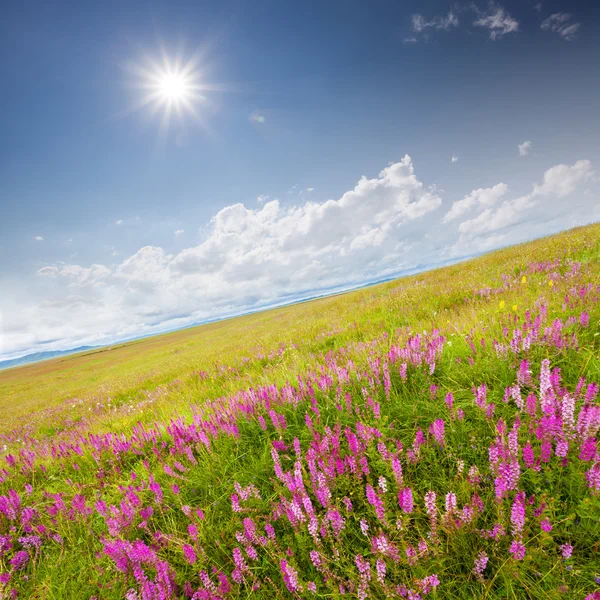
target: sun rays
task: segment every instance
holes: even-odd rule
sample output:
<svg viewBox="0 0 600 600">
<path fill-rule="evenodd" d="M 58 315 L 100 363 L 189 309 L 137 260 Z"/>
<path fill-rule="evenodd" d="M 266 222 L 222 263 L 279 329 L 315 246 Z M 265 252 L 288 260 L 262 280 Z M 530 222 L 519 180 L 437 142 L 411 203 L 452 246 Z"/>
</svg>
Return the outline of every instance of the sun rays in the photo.
<svg viewBox="0 0 600 600">
<path fill-rule="evenodd" d="M 163 48 L 158 59 L 145 56 L 140 62 L 129 62 L 124 67 L 129 79 L 127 85 L 134 90 L 135 96 L 128 113 L 145 110 L 150 116 L 160 118 L 160 133 L 162 138 L 166 136 L 173 120 L 192 119 L 203 127 L 203 116 L 208 108 L 209 102 L 206 94 L 219 88 L 206 83 L 203 76 L 206 68 L 202 69 L 199 53 L 186 60 L 181 52 L 171 57 Z"/>
</svg>

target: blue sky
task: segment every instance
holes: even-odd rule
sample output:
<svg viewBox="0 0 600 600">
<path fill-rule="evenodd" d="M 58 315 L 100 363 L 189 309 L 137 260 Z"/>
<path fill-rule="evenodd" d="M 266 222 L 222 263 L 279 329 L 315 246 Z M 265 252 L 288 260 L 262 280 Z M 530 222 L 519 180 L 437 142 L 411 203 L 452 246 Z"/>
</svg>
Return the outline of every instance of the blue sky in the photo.
<svg viewBox="0 0 600 600">
<path fill-rule="evenodd" d="M 598 167 L 600 163 L 600 6 L 586 1 L 451 2 L 261 1 L 259 2 L 22 2 L 3 8 L 0 31 L 0 359 L 34 351 L 104 343 L 244 311 L 325 290 L 343 288 L 431 264 L 440 263 L 600 219 Z M 131 109 L 145 97 L 133 68 L 160 59 L 161 49 L 172 62 L 178 54 L 186 61 L 195 58 L 204 99 L 192 102 L 198 118 L 185 111 L 161 129 L 161 110 Z"/>
</svg>

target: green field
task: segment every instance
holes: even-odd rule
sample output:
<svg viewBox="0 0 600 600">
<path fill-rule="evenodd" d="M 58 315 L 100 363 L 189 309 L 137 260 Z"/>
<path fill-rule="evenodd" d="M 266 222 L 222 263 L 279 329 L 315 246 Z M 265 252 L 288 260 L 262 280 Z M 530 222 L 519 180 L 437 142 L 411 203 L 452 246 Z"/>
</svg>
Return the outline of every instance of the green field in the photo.
<svg viewBox="0 0 600 600">
<path fill-rule="evenodd" d="M 264 598 L 583 598 L 600 588 L 600 469 L 598 383 L 600 379 L 600 224 L 494 252 L 460 264 L 343 294 L 0 372 L 0 433 L 4 449 L 0 477 L 0 597 L 85 599 Z"/>
</svg>

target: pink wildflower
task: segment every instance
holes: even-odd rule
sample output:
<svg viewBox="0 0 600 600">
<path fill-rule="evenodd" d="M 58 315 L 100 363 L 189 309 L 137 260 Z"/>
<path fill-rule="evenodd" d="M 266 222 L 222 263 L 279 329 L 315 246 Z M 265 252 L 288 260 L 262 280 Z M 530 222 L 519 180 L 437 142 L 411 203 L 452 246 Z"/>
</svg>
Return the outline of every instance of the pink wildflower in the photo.
<svg viewBox="0 0 600 600">
<path fill-rule="evenodd" d="M 402 466 L 399 457 L 393 455 L 392 460 L 392 469 L 397 483 L 400 487 L 403 482 L 403 477 Z"/>
<path fill-rule="evenodd" d="M 523 560 L 526 551 L 525 547 L 520 541 L 514 540 L 511 545 L 509 551 L 513 556 L 514 560 Z"/>
<path fill-rule="evenodd" d="M 361 531 L 363 534 L 363 535 L 367 536 L 368 534 L 369 526 L 366 520 L 365 519 L 361 519 L 359 523 Z"/>
<path fill-rule="evenodd" d="M 552 531 L 553 528 L 551 522 L 547 519 L 545 519 L 540 522 L 540 526 L 543 531 L 548 532 Z"/>
<path fill-rule="evenodd" d="M 382 522 L 385 522 L 385 511 L 383 503 L 381 499 L 370 484 L 366 484 L 366 494 L 369 504 L 373 506 L 378 519 Z"/>
<path fill-rule="evenodd" d="M 26 551 L 22 550 L 15 553 L 13 557 L 9 561 L 12 567 L 16 570 L 18 570 L 26 566 L 29 561 L 29 555 Z"/>
<path fill-rule="evenodd" d="M 475 560 L 473 572 L 478 580 L 483 581 L 483 573 L 488 563 L 489 558 L 485 552 L 481 551 Z"/>
<path fill-rule="evenodd" d="M 440 446 L 444 446 L 445 439 L 444 438 L 445 433 L 444 420 L 442 419 L 438 419 L 431 424 L 430 428 L 430 432 L 434 437 Z"/>
<path fill-rule="evenodd" d="M 445 500 L 445 504 L 446 512 L 448 513 L 452 513 L 456 511 L 457 509 L 457 500 L 456 496 L 453 492 L 449 492 L 446 496 Z"/>
<path fill-rule="evenodd" d="M 413 509 L 413 496 L 411 488 L 405 488 L 401 489 L 398 495 L 398 502 L 400 507 L 404 512 L 408 514 L 412 513 Z"/>
<path fill-rule="evenodd" d="M 516 496 L 511 509 L 511 515 L 512 531 L 513 535 L 518 535 L 522 533 L 525 521 L 525 495 L 523 492 L 519 492 Z"/>
<path fill-rule="evenodd" d="M 436 514 L 436 504 L 435 506 L 436 499 L 436 495 L 434 491 L 430 491 L 425 494 L 425 504 L 426 510 L 429 516 L 433 518 Z"/>
<path fill-rule="evenodd" d="M 560 547 L 561 553 L 563 557 L 565 560 L 569 559 L 572 555 L 573 550 L 573 546 L 569 544 L 562 544 Z"/>
<path fill-rule="evenodd" d="M 281 559 L 280 564 L 280 568 L 284 578 L 284 582 L 288 590 L 293 593 L 297 592 L 302 591 L 302 587 L 298 581 L 298 574 L 296 570 L 291 567 L 287 561 Z"/>
<path fill-rule="evenodd" d="M 197 556 L 195 551 L 193 547 L 187 544 L 183 544 L 183 553 L 186 560 L 189 564 L 194 564 L 197 560 Z"/>
<path fill-rule="evenodd" d="M 385 579 L 386 571 L 386 565 L 384 561 L 380 559 L 377 559 L 376 564 L 377 578 L 379 582 L 379 583 L 383 584 Z"/>
</svg>

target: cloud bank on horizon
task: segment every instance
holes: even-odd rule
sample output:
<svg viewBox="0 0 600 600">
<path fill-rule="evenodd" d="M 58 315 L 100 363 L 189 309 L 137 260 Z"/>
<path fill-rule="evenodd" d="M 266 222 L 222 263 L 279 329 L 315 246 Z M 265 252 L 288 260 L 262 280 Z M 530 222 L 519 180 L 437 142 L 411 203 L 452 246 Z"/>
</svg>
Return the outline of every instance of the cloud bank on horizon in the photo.
<svg viewBox="0 0 600 600">
<path fill-rule="evenodd" d="M 585 159 L 548 168 L 527 194 L 512 197 L 508 184 L 500 182 L 488 188 L 474 189 L 459 200 L 444 200 L 442 191 L 419 180 L 411 157 L 407 155 L 382 169 L 375 178 L 361 177 L 355 186 L 337 199 L 317 202 L 311 200 L 287 206 L 273 199 L 254 209 L 238 203 L 224 207 L 212 219 L 205 240 L 172 254 L 157 246 L 145 246 L 116 265 L 51 264 L 41 267 L 36 274 L 46 282 L 48 300 L 5 309 L 2 353 L 6 358 L 31 349 L 45 349 L 102 343 L 183 326 L 211 318 L 240 313 L 321 292 L 347 288 L 431 264 L 438 264 L 533 237 L 541 232 L 600 219 L 600 208 L 583 191 L 586 185 L 597 183 L 591 162 Z"/>
</svg>

